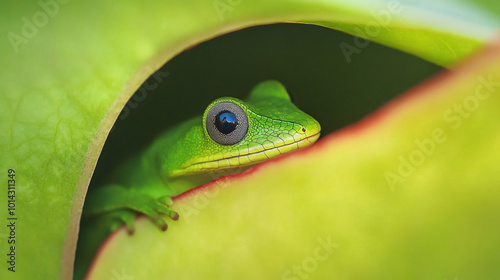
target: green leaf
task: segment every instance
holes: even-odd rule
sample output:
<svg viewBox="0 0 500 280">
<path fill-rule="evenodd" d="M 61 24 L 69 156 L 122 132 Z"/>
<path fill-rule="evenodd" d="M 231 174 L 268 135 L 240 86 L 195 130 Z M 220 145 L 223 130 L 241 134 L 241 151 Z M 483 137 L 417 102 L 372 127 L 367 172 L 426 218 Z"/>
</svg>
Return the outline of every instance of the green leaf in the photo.
<svg viewBox="0 0 500 280">
<path fill-rule="evenodd" d="M 143 81 L 169 59 L 188 47 L 224 33 L 259 24 L 282 22 L 318 23 L 358 35 L 356 27 L 365 28 L 373 21 L 373 14 L 384 10 L 388 1 L 324 1 L 316 0 L 272 1 L 214 1 L 210 0 L 184 1 L 153 1 L 146 4 L 136 1 L 122 1 L 119 5 L 94 1 L 43 0 L 28 2 L 2 2 L 2 10 L 6 11 L 1 19 L 0 32 L 5 40 L 0 41 L 1 64 L 0 85 L 0 128 L 2 132 L 0 139 L 0 172 L 6 172 L 10 167 L 16 171 L 16 242 L 17 270 L 14 274 L 6 269 L 11 266 L 3 260 L 0 272 L 0 278 L 29 279 L 39 278 L 43 279 L 70 278 L 81 210 L 86 190 L 107 134 L 127 100 Z M 374 41 L 383 43 L 446 66 L 472 53 L 493 36 L 498 24 L 498 11 L 493 17 L 476 5 L 472 10 L 462 2 L 450 3 L 445 10 L 436 8 L 432 3 L 418 4 L 407 2 L 400 13 L 395 13 L 388 24 L 375 36 L 366 36 Z M 1 232 L 0 241 L 3 253 L 10 248 L 6 241 L 11 232 Z M 1 208 L 7 206 L 7 197 L 3 194 L 0 199 Z M 0 220 L 7 221 L 7 211 L 1 211 Z M 226 4 L 226 9 L 215 8 L 218 3 Z M 438 20 L 428 21 L 443 16 L 445 24 Z"/>
<path fill-rule="evenodd" d="M 136 225 L 138 229 L 132 237 L 123 229 L 117 231 L 108 239 L 94 263 L 88 279 L 109 279 L 118 275 L 143 279 L 322 279 L 497 279 L 500 275 L 497 265 L 500 228 L 493 221 L 500 219 L 498 204 L 500 177 L 498 173 L 500 130 L 496 129 L 500 113 L 500 44 L 449 73 L 445 73 L 399 98 L 359 123 L 326 137 L 309 149 L 266 162 L 242 174 L 231 176 L 195 189 L 174 200 L 174 209 L 180 213 L 180 220 L 171 224 L 168 232 L 161 232 L 148 218 L 140 218 Z"/>
</svg>

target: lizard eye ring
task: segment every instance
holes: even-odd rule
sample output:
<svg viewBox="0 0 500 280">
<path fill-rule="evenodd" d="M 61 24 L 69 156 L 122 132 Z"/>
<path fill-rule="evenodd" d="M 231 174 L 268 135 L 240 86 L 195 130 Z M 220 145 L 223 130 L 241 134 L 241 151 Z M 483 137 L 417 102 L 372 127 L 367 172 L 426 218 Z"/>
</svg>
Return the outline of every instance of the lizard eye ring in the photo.
<svg viewBox="0 0 500 280">
<path fill-rule="evenodd" d="M 238 105 L 231 102 L 221 102 L 213 105 L 207 112 L 206 125 L 207 131 L 212 140 L 222 145 L 233 145 L 239 142 L 244 138 L 248 131 L 248 118 L 246 112 Z"/>
</svg>

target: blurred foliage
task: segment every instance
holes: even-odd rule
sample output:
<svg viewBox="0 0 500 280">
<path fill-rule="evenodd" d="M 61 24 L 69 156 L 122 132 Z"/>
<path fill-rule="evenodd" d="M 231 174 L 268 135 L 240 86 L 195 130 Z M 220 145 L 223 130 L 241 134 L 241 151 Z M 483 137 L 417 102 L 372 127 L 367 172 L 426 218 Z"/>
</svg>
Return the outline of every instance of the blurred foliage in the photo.
<svg viewBox="0 0 500 280">
<path fill-rule="evenodd" d="M 0 139 L 0 170 L 14 168 L 18 174 L 17 205 L 19 245 L 16 250 L 18 256 L 25 256 L 24 263 L 15 274 L 9 274 L 6 261 L 1 263 L 0 278 L 13 277 L 17 279 L 50 278 L 70 278 L 81 210 L 86 190 L 108 132 L 129 98 L 146 78 L 166 62 L 187 48 L 219 35 L 257 25 L 284 22 L 316 23 L 368 38 L 447 67 L 480 49 L 483 44 L 495 36 L 498 26 L 498 5 L 491 1 L 481 1 L 480 5 L 465 1 L 401 1 L 401 10 L 392 14 L 375 35 L 365 34 L 376 14 L 384 13 L 391 1 L 281 0 L 228 1 L 221 11 L 220 1 L 204 0 L 179 1 L 175 0 L 150 2 L 122 1 L 118 7 L 113 2 L 47 0 L 46 1 L 0 2 L 4 14 L 0 20 L 0 32 L 5 40 L 0 40 L 0 84 L 0 128 L 2 132 Z M 301 92 L 316 92 L 323 96 L 328 89 L 333 93 L 345 79 L 345 85 L 354 89 L 355 95 L 366 90 L 360 83 L 349 83 L 341 71 L 318 73 L 318 77 L 332 74 L 343 79 L 325 84 L 305 79 L 311 70 L 322 68 L 312 63 L 293 79 L 277 75 L 275 67 L 254 66 L 252 72 L 273 75 L 287 85 L 305 111 L 318 111 L 317 117 L 332 131 L 374 109 L 384 101 L 378 100 L 371 104 L 371 97 L 358 98 L 355 103 L 367 102 L 366 111 L 352 112 L 340 105 L 334 116 L 346 122 L 329 125 L 325 112 L 302 100 Z M 262 77 L 237 71 L 234 66 L 232 71 L 239 74 L 237 79 L 212 80 L 197 90 L 198 97 L 208 98 L 199 104 L 202 108 L 212 96 L 204 96 L 207 92 L 243 96 Z M 358 78 L 365 77 L 369 84 L 385 87 L 382 93 L 393 94 L 426 76 L 422 71 L 405 85 L 381 84 L 375 76 L 380 71 L 355 65 L 357 58 L 367 55 L 370 49 L 377 49 L 375 44 L 365 47 L 356 46 L 353 37 L 344 37 L 361 52 L 352 56 L 352 62 L 346 66 Z M 198 81 L 184 75 L 184 87 L 165 91 L 166 96 L 179 97 Z M 131 152 L 146 144 L 157 131 L 142 133 L 136 131 L 142 141 Z M 208 76 L 211 68 L 230 69 L 214 59 L 203 74 Z M 369 56 L 381 68 L 388 66 L 383 57 Z M 352 99 L 330 100 L 330 108 L 337 104 L 354 103 Z M 295 61 L 306 52 L 317 52 L 305 47 L 303 52 L 293 54 L 289 63 Z M 198 113 L 200 108 L 191 105 L 192 95 L 184 107 Z M 227 88 L 225 92 L 220 85 L 236 85 L 242 88 Z M 180 72 L 172 70 L 171 78 L 180 77 Z M 0 205 L 6 205 L 6 196 L 0 196 Z M 33 248 L 43 257 L 31 257 Z M 0 212 L 0 220 L 6 220 L 7 212 Z M 184 119 L 185 111 L 172 118 Z M 285 49 L 298 43 L 289 41 Z M 331 53 L 339 53 L 333 43 Z M 254 77 L 243 82 L 239 77 Z M 288 64 L 290 69 L 301 68 Z M 176 123 L 170 118 L 165 123 Z M 323 48 L 320 43 L 313 48 Z"/>
<path fill-rule="evenodd" d="M 125 106 L 108 138 L 98 162 L 92 185 L 101 183 L 114 168 L 125 159 L 145 147 L 159 134 L 167 128 L 193 116 L 200 115 L 211 101 L 222 96 L 246 97 L 252 87 L 259 82 L 268 79 L 277 79 L 286 86 L 297 106 L 315 117 L 321 123 L 323 136 L 357 121 L 394 97 L 439 71 L 440 67 L 411 55 L 374 43 L 368 45 L 348 63 L 339 46 L 343 42 L 353 42 L 353 36 L 333 30 L 313 25 L 289 24 L 278 24 L 255 27 L 224 35 L 198 45 L 176 56 L 148 79 Z"/>
<path fill-rule="evenodd" d="M 113 234 L 102 247 L 88 279 L 107 279 L 115 274 L 144 279 L 320 279 L 498 279 L 500 274 L 496 261 L 499 257 L 500 235 L 498 198 L 500 194 L 498 167 L 500 155 L 500 131 L 497 126 L 500 115 L 500 43 L 468 62 L 395 99 L 371 116 L 349 127 L 325 137 L 309 149 L 292 153 L 275 160 L 270 160 L 244 173 L 222 179 L 177 198 L 173 207 L 181 215 L 179 221 L 170 223 L 169 232 L 162 232 L 146 218 L 138 219 L 136 233 L 131 237 L 123 228 Z"/>
</svg>

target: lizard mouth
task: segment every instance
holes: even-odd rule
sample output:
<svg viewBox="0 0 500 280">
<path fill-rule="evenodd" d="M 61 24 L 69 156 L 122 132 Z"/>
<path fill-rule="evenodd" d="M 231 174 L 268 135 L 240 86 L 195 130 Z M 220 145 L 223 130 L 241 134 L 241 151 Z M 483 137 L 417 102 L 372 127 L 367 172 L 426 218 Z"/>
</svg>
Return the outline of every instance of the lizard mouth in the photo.
<svg viewBox="0 0 500 280">
<path fill-rule="evenodd" d="M 208 172 L 215 170 L 234 168 L 244 167 L 256 164 L 292 151 L 301 149 L 311 145 L 320 137 L 320 131 L 303 139 L 286 144 L 269 148 L 256 152 L 250 153 L 243 155 L 238 155 L 211 161 L 205 161 L 194 163 L 188 167 L 188 169 L 197 170 L 197 172 Z"/>
</svg>

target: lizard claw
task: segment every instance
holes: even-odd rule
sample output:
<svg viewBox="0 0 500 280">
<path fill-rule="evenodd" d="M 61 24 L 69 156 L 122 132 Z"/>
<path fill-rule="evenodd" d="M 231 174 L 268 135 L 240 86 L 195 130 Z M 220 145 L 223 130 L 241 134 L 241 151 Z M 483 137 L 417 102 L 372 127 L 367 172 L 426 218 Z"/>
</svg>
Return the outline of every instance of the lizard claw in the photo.
<svg viewBox="0 0 500 280">
<path fill-rule="evenodd" d="M 146 215 L 163 231 L 167 229 L 167 224 L 160 215 L 164 214 L 174 221 L 178 220 L 179 216 L 174 210 L 170 209 L 173 202 L 170 196 L 164 196 L 157 198 L 148 194 L 137 192 L 133 192 L 118 185 L 112 185 L 94 194 L 84 213 L 87 217 L 91 217 L 100 213 L 105 209 L 115 219 L 115 223 L 111 227 L 112 230 L 124 224 L 129 234 L 133 234 L 135 230 L 134 225 L 135 216 L 138 212 Z"/>
<path fill-rule="evenodd" d="M 159 214 L 165 214 L 171 219 L 175 221 L 178 220 L 179 216 L 178 213 L 168 207 L 172 204 L 172 199 L 168 196 L 157 198 L 152 197 L 144 195 L 136 198 L 136 202 L 133 209 L 146 215 L 163 231 L 167 230 L 168 226 L 164 219 Z"/>
</svg>

